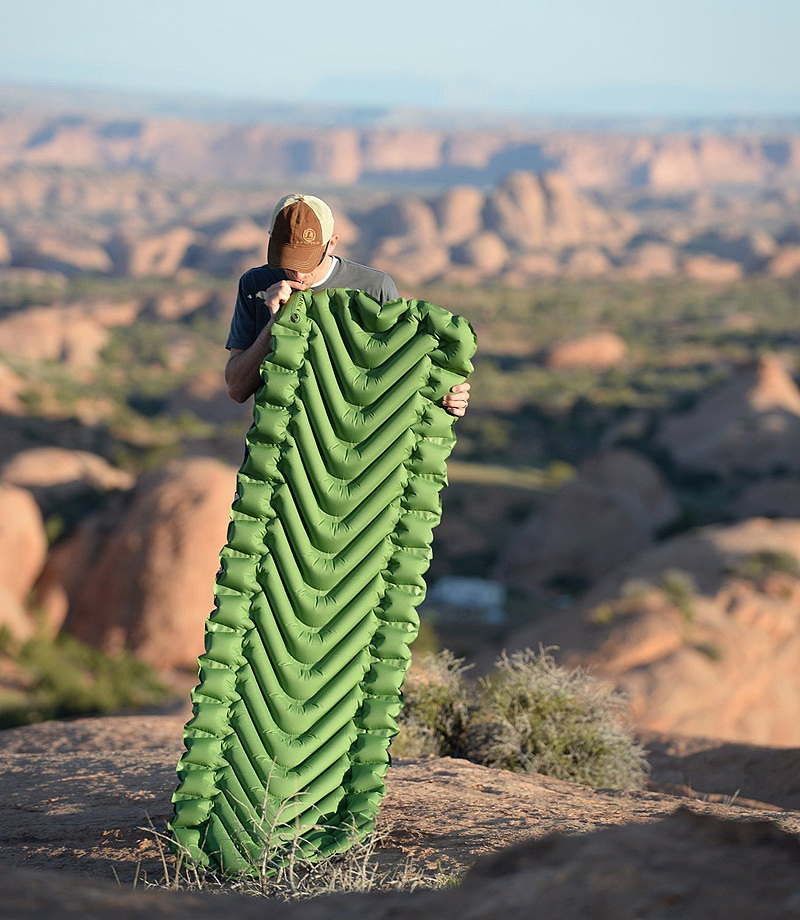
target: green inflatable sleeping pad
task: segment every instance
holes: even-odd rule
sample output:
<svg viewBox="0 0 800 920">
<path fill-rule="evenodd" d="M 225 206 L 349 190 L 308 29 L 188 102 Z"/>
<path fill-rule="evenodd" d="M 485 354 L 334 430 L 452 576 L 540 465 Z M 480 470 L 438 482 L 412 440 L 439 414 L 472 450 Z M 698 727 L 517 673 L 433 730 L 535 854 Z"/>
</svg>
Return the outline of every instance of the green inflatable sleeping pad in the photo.
<svg viewBox="0 0 800 920">
<path fill-rule="evenodd" d="M 272 329 L 272 350 L 263 361 L 254 412 L 214 590 L 215 608 L 206 622 L 205 651 L 199 658 L 199 682 L 192 693 L 194 715 L 186 725 L 171 827 L 175 847 L 192 861 L 230 873 L 250 871 L 268 854 L 291 848 L 295 857 L 314 859 L 340 852 L 371 831 L 384 793 L 390 741 L 397 732 L 404 677 L 419 624 L 416 608 L 425 595 L 424 575 L 431 559 L 432 529 L 441 519 L 440 489 L 446 484 L 446 460 L 454 445 L 453 417 L 441 407 L 442 396 L 471 373 L 476 340 L 468 321 L 428 302 L 398 299 L 382 305 L 364 293 L 340 289 L 292 295 Z"/>
</svg>

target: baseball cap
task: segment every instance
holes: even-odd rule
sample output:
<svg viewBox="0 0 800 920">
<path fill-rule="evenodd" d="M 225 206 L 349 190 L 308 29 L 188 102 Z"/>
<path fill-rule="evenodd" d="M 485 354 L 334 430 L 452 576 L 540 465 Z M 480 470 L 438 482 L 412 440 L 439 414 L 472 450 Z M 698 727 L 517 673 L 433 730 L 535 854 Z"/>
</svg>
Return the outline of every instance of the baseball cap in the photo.
<svg viewBox="0 0 800 920">
<path fill-rule="evenodd" d="M 277 204 L 273 212 L 270 228 L 270 237 L 267 254 L 268 265 L 272 268 L 281 268 L 304 272 L 312 270 L 321 262 L 325 248 L 333 234 L 333 215 L 329 206 L 322 200 L 314 196 L 298 194 L 284 196 Z"/>
</svg>

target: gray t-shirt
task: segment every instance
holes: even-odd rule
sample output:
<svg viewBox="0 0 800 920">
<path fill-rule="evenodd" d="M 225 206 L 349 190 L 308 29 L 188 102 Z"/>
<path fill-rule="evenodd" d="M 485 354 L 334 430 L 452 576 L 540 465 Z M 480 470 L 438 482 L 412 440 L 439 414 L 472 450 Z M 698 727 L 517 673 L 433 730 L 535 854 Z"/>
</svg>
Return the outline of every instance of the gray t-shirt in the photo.
<svg viewBox="0 0 800 920">
<path fill-rule="evenodd" d="M 257 296 L 258 292 L 266 291 L 271 285 L 287 277 L 284 271 L 263 265 L 249 270 L 240 277 L 236 303 L 225 348 L 248 349 L 268 321 L 270 313 L 263 299 Z M 339 288 L 364 291 L 382 304 L 399 296 L 394 281 L 384 272 L 334 256 L 335 264 L 330 276 L 321 284 L 311 290 Z"/>
</svg>

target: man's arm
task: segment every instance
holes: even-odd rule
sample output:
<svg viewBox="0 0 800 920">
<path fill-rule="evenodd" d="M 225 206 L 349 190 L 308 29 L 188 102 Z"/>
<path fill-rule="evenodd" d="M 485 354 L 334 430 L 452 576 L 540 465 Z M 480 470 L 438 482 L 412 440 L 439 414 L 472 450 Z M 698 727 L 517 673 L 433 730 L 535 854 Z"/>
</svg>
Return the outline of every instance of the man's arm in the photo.
<svg viewBox="0 0 800 920">
<path fill-rule="evenodd" d="M 244 402 L 261 386 L 260 366 L 270 348 L 271 328 L 281 308 L 295 290 L 304 290 L 306 286 L 297 282 L 285 280 L 271 286 L 266 290 L 265 302 L 270 312 L 270 317 L 263 329 L 259 332 L 254 342 L 247 349 L 230 348 L 230 356 L 225 367 L 224 374 L 229 396 L 240 404 Z"/>
<path fill-rule="evenodd" d="M 259 334 L 255 342 L 247 349 L 241 349 L 231 348 L 229 358 L 226 364 L 224 374 L 229 396 L 237 402 L 243 403 L 257 390 L 261 383 L 260 368 L 262 362 L 269 350 L 271 335 L 270 328 L 274 320 L 270 320 L 268 324 Z"/>
</svg>

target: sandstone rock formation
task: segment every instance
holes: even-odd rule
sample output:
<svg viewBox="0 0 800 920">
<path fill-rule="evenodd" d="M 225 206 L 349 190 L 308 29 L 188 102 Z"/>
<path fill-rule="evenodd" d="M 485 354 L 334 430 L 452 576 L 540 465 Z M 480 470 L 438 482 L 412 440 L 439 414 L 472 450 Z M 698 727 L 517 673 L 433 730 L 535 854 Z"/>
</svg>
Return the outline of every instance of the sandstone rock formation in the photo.
<svg viewBox="0 0 800 920">
<path fill-rule="evenodd" d="M 188 412 L 216 426 L 220 426 L 233 422 L 239 423 L 242 433 L 247 432 L 248 422 L 252 420 L 252 407 L 249 402 L 237 403 L 229 397 L 222 374 L 217 370 L 207 370 L 196 375 L 183 386 L 178 388 L 171 394 L 165 411 L 176 417 Z"/>
<path fill-rule="evenodd" d="M 159 668 L 194 668 L 203 646 L 204 621 L 211 609 L 213 581 L 225 535 L 235 483 L 234 470 L 214 460 L 200 457 L 171 462 L 164 469 L 140 479 L 129 507 L 103 543 L 93 565 L 83 572 L 81 587 L 67 617 L 65 628 L 85 641 L 116 652 L 124 647 Z"/>
<path fill-rule="evenodd" d="M 800 518 L 800 479 L 789 476 L 778 476 L 757 481 L 744 489 L 729 509 L 736 518 L 761 517 L 775 517 Z"/>
<path fill-rule="evenodd" d="M 515 248 L 524 252 L 541 248 L 562 248 L 613 236 L 615 226 L 606 213 L 586 200 L 566 176 L 555 173 L 538 174 L 515 170 L 488 194 L 484 215 L 485 227 L 498 233 L 500 237 Z"/>
<path fill-rule="evenodd" d="M 114 264 L 105 248 L 89 241 L 71 240 L 45 236 L 29 241 L 19 259 L 19 263 L 25 266 L 44 270 L 61 272 L 68 276 L 72 276 L 87 273 L 105 274 L 111 272 Z"/>
<path fill-rule="evenodd" d="M 40 447 L 26 450 L 16 454 L 0 467 L 0 481 L 27 489 L 36 499 L 45 512 L 57 510 L 59 506 L 83 498 L 88 494 L 130 489 L 134 483 L 134 477 L 126 471 L 114 467 L 99 455 L 84 451 L 52 447 Z"/>
<path fill-rule="evenodd" d="M 505 244 L 498 234 L 488 231 L 481 231 L 453 251 L 452 259 L 457 263 L 463 263 L 479 270 L 482 275 L 490 277 L 499 273 L 507 263 L 509 254 Z"/>
<path fill-rule="evenodd" d="M 791 185 L 800 172 L 800 138 L 790 130 L 775 135 L 667 134 L 555 131 L 516 126 L 440 128 L 377 125 L 355 127 L 256 123 L 239 125 L 163 118 L 121 118 L 87 115 L 77 120 L 21 111 L 4 115 L 0 148 L 0 166 L 22 163 L 45 171 L 53 167 L 87 167 L 129 171 L 147 163 L 148 172 L 156 177 L 172 176 L 279 185 L 292 181 L 353 185 L 366 176 L 373 180 L 420 177 L 443 184 L 456 172 L 465 182 L 472 172 L 477 182 L 491 181 L 504 161 L 513 168 L 562 170 L 578 187 L 599 189 L 649 187 L 658 192 L 671 192 L 717 185 Z M 53 200 L 67 205 L 80 193 L 75 188 Z M 23 192 L 29 197 L 37 190 L 29 180 Z"/>
<path fill-rule="evenodd" d="M 510 649 L 540 643 L 558 646 L 566 660 L 588 666 L 628 693 L 636 726 L 656 731 L 707 736 L 738 742 L 787 746 L 800 744 L 798 705 L 800 698 L 800 580 L 792 568 L 800 557 L 800 521 L 755 519 L 728 526 L 713 525 L 676 537 L 648 549 L 617 568 L 586 595 L 579 606 L 519 631 L 507 644 Z"/>
<path fill-rule="evenodd" d="M 627 346 L 621 338 L 612 332 L 606 331 L 556 342 L 547 349 L 545 356 L 545 365 L 552 369 L 568 369 L 582 367 L 598 370 L 604 370 L 619 364 L 627 355 Z"/>
<path fill-rule="evenodd" d="M 800 771 L 800 749 L 768 747 L 739 743 L 724 742 L 714 738 L 652 732 L 641 732 L 638 738 L 648 752 L 648 761 L 651 766 L 650 788 L 664 793 L 683 795 L 711 802 L 735 801 L 740 804 L 763 809 L 779 808 L 800 811 L 800 783 L 797 776 Z"/>
<path fill-rule="evenodd" d="M 800 245 L 788 245 L 780 248 L 776 254 L 770 261 L 768 267 L 768 273 L 774 277 L 782 278 L 791 277 L 800 273 Z"/>
<path fill-rule="evenodd" d="M 800 391 L 776 355 L 766 355 L 756 364 L 736 371 L 730 380 L 702 397 L 691 411 L 665 419 L 657 434 L 657 442 L 667 450 L 680 465 L 710 471 L 726 476 L 738 471 L 766 474 L 779 470 L 800 470 Z"/>
<path fill-rule="evenodd" d="M 600 454 L 582 465 L 576 477 L 562 486 L 523 524 L 499 562 L 496 577 L 534 592 L 563 585 L 593 582 L 636 553 L 654 538 L 656 531 L 676 515 L 677 509 L 665 482 L 653 464 L 634 452 L 623 449 L 613 449 Z"/>
<path fill-rule="evenodd" d="M 12 259 L 12 252 L 9 240 L 7 234 L 0 230 L 0 265 L 7 265 L 11 263 Z"/>
<path fill-rule="evenodd" d="M 724 259 L 711 254 L 687 256 L 683 261 L 682 269 L 689 279 L 703 282 L 720 283 L 725 283 L 739 280 L 744 276 L 744 271 L 741 264 L 730 259 Z"/>
<path fill-rule="evenodd" d="M 56 306 L 52 307 L 33 307 L 0 319 L 0 354 L 6 354 L 36 362 L 44 360 L 61 360 L 74 369 L 88 367 L 95 363 L 98 353 L 107 342 L 108 332 L 103 326 L 77 306 Z"/>
<path fill-rule="evenodd" d="M 647 280 L 653 278 L 668 277 L 677 274 L 677 256 L 675 248 L 666 242 L 650 241 L 643 244 L 626 253 L 625 265 L 623 271 L 623 275 L 634 280 Z"/>
<path fill-rule="evenodd" d="M 567 255 L 565 266 L 565 273 L 568 277 L 581 279 L 598 277 L 607 274 L 613 265 L 608 257 L 598 246 L 579 246 Z"/>
<path fill-rule="evenodd" d="M 6 626 L 14 635 L 25 637 L 32 632 L 33 623 L 25 611 L 25 605 L 30 591 L 44 563 L 47 549 L 47 541 L 41 515 L 31 495 L 26 490 L 0 483 L 0 627 Z"/>
<path fill-rule="evenodd" d="M 483 218 L 482 214 L 486 198 L 480 189 L 470 186 L 457 186 L 448 190 L 432 204 L 439 225 L 442 241 L 448 245 L 458 245 L 465 242 L 483 230 Z"/>
<path fill-rule="evenodd" d="M 145 237 L 117 239 L 112 245 L 118 272 L 134 277 L 171 277 L 176 274 L 184 261 L 190 246 L 197 240 L 196 232 L 189 227 L 175 226 L 163 232 Z"/>
<path fill-rule="evenodd" d="M 676 798 L 656 792 L 612 792 L 577 786 L 545 777 L 509 773 L 447 758 L 393 763 L 387 776 L 387 794 L 380 813 L 376 864 L 389 872 L 411 859 L 421 872 L 467 872 L 458 885 L 432 891 L 341 894 L 289 904 L 226 892 L 224 909 L 245 920 L 269 916 L 278 920 L 321 920 L 340 915 L 362 920 L 527 916 L 532 902 L 544 915 L 575 920 L 673 916 L 694 920 L 795 920 L 800 819 L 793 811 L 754 811 L 739 806 Z M 213 920 L 220 916 L 220 894 L 159 891 L 141 885 L 163 879 L 163 869 L 151 823 L 160 832 L 170 812 L 182 718 L 146 716 L 75 720 L 11 730 L 0 734 L 0 882 L 5 890 L 0 916 L 16 920 L 43 916 L 127 920 L 162 917 Z"/>
<path fill-rule="evenodd" d="M 16 414 L 23 410 L 23 403 L 20 397 L 25 387 L 23 379 L 10 368 L 6 362 L 0 360 L 0 412 Z"/>
</svg>

